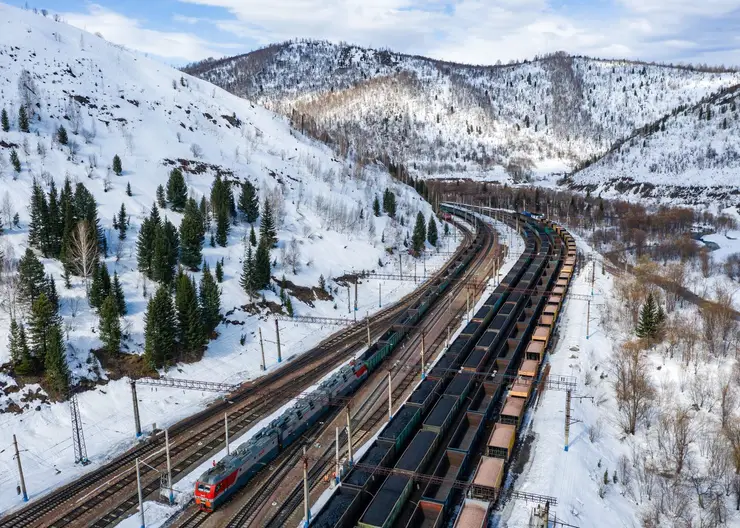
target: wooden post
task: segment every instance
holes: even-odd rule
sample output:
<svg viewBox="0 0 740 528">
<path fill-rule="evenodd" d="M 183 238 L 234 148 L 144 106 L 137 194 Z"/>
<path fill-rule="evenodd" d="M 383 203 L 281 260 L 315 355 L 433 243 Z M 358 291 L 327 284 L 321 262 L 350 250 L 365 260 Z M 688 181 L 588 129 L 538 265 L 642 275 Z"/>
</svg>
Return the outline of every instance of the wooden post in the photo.
<svg viewBox="0 0 740 528">
<path fill-rule="evenodd" d="M 277 353 L 278 357 L 277 358 L 279 364 L 282 360 L 281 355 L 281 348 L 279 330 L 278 320 L 276 318 L 275 321 L 276 335 Z"/>
<path fill-rule="evenodd" d="M 262 361 L 261 368 L 262 371 L 266 371 L 265 355 L 264 350 L 263 339 L 261 329 L 261 327 L 258 328 L 260 342 L 261 352 Z"/>
</svg>

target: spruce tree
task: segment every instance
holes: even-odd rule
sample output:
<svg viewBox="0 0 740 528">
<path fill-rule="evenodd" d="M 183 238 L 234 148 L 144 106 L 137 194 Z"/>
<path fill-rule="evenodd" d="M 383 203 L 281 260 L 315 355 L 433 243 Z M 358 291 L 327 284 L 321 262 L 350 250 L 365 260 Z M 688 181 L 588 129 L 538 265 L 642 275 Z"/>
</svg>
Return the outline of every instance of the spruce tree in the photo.
<svg viewBox="0 0 740 528">
<path fill-rule="evenodd" d="M 127 182 L 126 191 L 125 191 L 127 196 L 132 197 L 132 192 L 130 184 L 130 182 Z"/>
<path fill-rule="evenodd" d="M 97 263 L 93 271 L 92 283 L 89 292 L 88 300 L 92 308 L 100 308 L 102 303 L 112 290 L 112 285 L 108 269 L 106 263 Z"/>
<path fill-rule="evenodd" d="M 194 199 L 190 198 L 186 203 L 182 222 L 180 228 L 180 245 L 181 243 L 180 258 L 181 264 L 191 270 L 196 271 L 202 259 L 202 250 L 205 233 L 203 227 L 203 223 L 199 209 Z"/>
<path fill-rule="evenodd" d="M 126 238 L 126 234 L 128 225 L 127 215 L 124 203 L 122 203 L 121 207 L 118 214 L 116 221 L 117 221 L 118 235 L 119 240 L 123 240 Z"/>
<path fill-rule="evenodd" d="M 19 109 L 18 123 L 19 129 L 22 132 L 29 133 L 29 121 L 27 113 L 25 108 L 22 104 Z"/>
<path fill-rule="evenodd" d="M 44 246 L 44 254 L 50 257 L 59 258 L 61 251 L 61 247 L 64 229 L 64 219 L 58 194 L 54 181 L 52 180 L 50 185 L 48 207 L 45 230 L 47 235 L 43 237 L 45 241 Z"/>
<path fill-rule="evenodd" d="M 56 314 L 60 313 L 59 312 L 59 299 L 58 294 L 56 288 L 55 281 L 52 275 L 48 275 L 47 278 L 46 287 L 44 291 L 47 295 L 52 306 Z"/>
<path fill-rule="evenodd" d="M 41 249 L 45 231 L 45 225 L 48 221 L 48 205 L 46 202 L 46 196 L 38 182 L 34 179 L 32 185 L 32 190 L 30 204 L 30 219 L 28 229 L 29 232 L 28 237 L 29 244 L 34 247 Z"/>
<path fill-rule="evenodd" d="M 21 353 L 19 339 L 20 341 L 20 327 L 15 318 L 11 319 L 9 337 L 8 349 L 12 366 L 13 365 L 17 365 L 21 359 Z"/>
<path fill-rule="evenodd" d="M 215 270 L 215 276 L 218 283 L 222 283 L 224 279 L 223 262 L 223 258 L 222 260 L 218 260 L 216 263 Z"/>
<path fill-rule="evenodd" d="M 265 242 L 268 248 L 276 247 L 277 241 L 277 235 L 272 209 L 268 200 L 265 198 L 262 209 L 260 229 L 260 243 Z"/>
<path fill-rule="evenodd" d="M 0 121 L 2 128 L 3 132 L 8 132 L 10 129 L 10 125 L 8 116 L 7 112 L 5 108 L 3 108 L 0 114 Z"/>
<path fill-rule="evenodd" d="M 438 242 L 438 238 L 437 223 L 435 219 L 433 213 L 429 219 L 427 230 L 427 239 L 431 245 L 436 247 Z"/>
<path fill-rule="evenodd" d="M 230 204 L 229 203 L 229 194 L 227 185 L 221 178 L 220 174 L 217 174 L 211 187 L 210 202 L 212 213 L 216 219 L 223 209 L 228 217 Z"/>
<path fill-rule="evenodd" d="M 218 245 L 222 247 L 226 247 L 228 240 L 228 236 L 230 229 L 229 215 L 227 207 L 219 210 L 216 219 L 216 231 L 215 240 Z"/>
<path fill-rule="evenodd" d="M 658 318 L 658 311 L 657 304 L 652 293 L 649 293 L 646 300 L 641 309 L 636 330 L 637 337 L 649 340 L 656 336 L 658 325 L 657 316 Z"/>
<path fill-rule="evenodd" d="M 271 266 L 268 243 L 265 238 L 261 238 L 259 242 L 255 258 L 255 263 L 254 282 L 256 290 L 260 290 L 265 288 L 269 285 L 271 277 Z"/>
<path fill-rule="evenodd" d="M 63 340 L 63 335 L 60 323 L 56 322 L 49 329 L 47 340 L 47 349 L 44 358 L 45 379 L 47 383 L 53 391 L 60 395 L 66 395 L 69 387 L 69 371 L 66 359 L 66 346 Z"/>
<path fill-rule="evenodd" d="M 241 194 L 240 194 L 238 207 L 244 216 L 246 221 L 251 224 L 255 222 L 259 215 L 259 205 L 255 188 L 251 182 L 245 181 L 242 185 Z"/>
<path fill-rule="evenodd" d="M 175 306 L 177 317 L 178 340 L 184 352 L 193 352 L 199 349 L 204 343 L 204 333 L 201 321 L 201 312 L 198 300 L 197 291 L 193 280 L 181 271 L 176 280 Z"/>
<path fill-rule="evenodd" d="M 13 168 L 16 173 L 20 173 L 21 171 L 21 163 L 17 153 L 15 149 L 11 149 L 9 157 L 11 165 L 13 166 Z"/>
<path fill-rule="evenodd" d="M 250 228 L 249 240 L 250 244 L 253 248 L 257 246 L 257 240 L 253 225 Z"/>
<path fill-rule="evenodd" d="M 292 302 L 290 296 L 291 295 L 286 294 L 285 299 L 285 305 L 288 316 L 293 317 L 294 313 Z"/>
<path fill-rule="evenodd" d="M 150 299 L 145 316 L 145 349 L 144 356 L 151 368 L 158 368 L 172 363 L 174 359 L 175 343 L 177 324 L 174 308 L 168 286 L 162 285 L 158 289 L 154 296 Z"/>
<path fill-rule="evenodd" d="M 112 282 L 111 293 L 114 297 L 119 316 L 123 316 L 127 313 L 127 309 L 126 304 L 124 293 L 118 276 L 116 271 L 114 271 L 113 284 Z"/>
<path fill-rule="evenodd" d="M 412 237 L 412 249 L 416 255 L 420 254 L 424 246 L 424 243 L 426 239 L 426 229 L 425 225 L 424 218 L 421 212 L 417 212 L 416 222 Z"/>
<path fill-rule="evenodd" d="M 112 161 L 112 169 L 114 173 L 118 176 L 121 176 L 122 172 L 123 172 L 121 159 L 120 158 L 117 153 L 115 154 Z"/>
<path fill-rule="evenodd" d="M 18 337 L 17 346 L 19 357 L 19 361 L 15 368 L 16 372 L 22 375 L 32 375 L 37 369 L 38 365 L 31 354 L 29 349 L 24 325 L 21 322 L 18 326 Z"/>
<path fill-rule="evenodd" d="M 105 299 L 100 308 L 99 328 L 101 341 L 102 341 L 106 350 L 110 354 L 114 354 L 120 352 L 121 330 L 117 301 L 112 292 Z"/>
<path fill-rule="evenodd" d="M 62 127 L 61 124 L 56 133 L 57 141 L 62 145 L 67 145 L 68 143 L 68 135 L 66 130 L 63 125 Z"/>
<path fill-rule="evenodd" d="M 26 248 L 24 255 L 20 260 L 18 266 L 18 299 L 28 306 L 32 306 L 36 300 L 46 289 L 47 283 L 43 265 L 38 259 L 30 248 Z"/>
<path fill-rule="evenodd" d="M 51 328 L 59 324 L 58 317 L 54 308 L 45 293 L 41 293 L 32 304 L 28 335 L 31 354 L 35 359 L 38 366 L 42 365 L 49 349 Z"/>
<path fill-rule="evenodd" d="M 167 204 L 166 204 L 164 187 L 161 185 L 159 185 L 156 190 L 156 202 L 159 207 L 163 209 L 165 209 Z"/>
<path fill-rule="evenodd" d="M 375 196 L 373 203 L 373 212 L 374 216 L 379 217 L 380 215 L 380 206 L 379 201 L 377 196 Z"/>
<path fill-rule="evenodd" d="M 207 264 L 208 263 L 204 263 L 202 277 L 200 282 L 199 295 L 202 312 L 202 317 L 203 325 L 207 335 L 211 335 L 220 322 L 220 292 L 218 286 L 213 277 Z"/>
<path fill-rule="evenodd" d="M 187 187 L 182 172 L 180 168 L 173 168 L 169 175 L 166 192 L 166 200 L 170 203 L 172 211 L 183 211 L 186 205 L 187 199 Z"/>
<path fill-rule="evenodd" d="M 151 279 L 166 284 L 170 284 L 175 276 L 175 271 L 179 250 L 179 237 L 176 229 L 172 223 L 165 219 L 163 226 L 156 231 L 154 240 L 151 267 Z"/>
<path fill-rule="evenodd" d="M 255 263 L 251 245 L 247 247 L 247 251 L 243 261 L 242 270 L 240 278 L 240 285 L 250 299 L 255 295 L 257 290 L 255 282 Z"/>
</svg>

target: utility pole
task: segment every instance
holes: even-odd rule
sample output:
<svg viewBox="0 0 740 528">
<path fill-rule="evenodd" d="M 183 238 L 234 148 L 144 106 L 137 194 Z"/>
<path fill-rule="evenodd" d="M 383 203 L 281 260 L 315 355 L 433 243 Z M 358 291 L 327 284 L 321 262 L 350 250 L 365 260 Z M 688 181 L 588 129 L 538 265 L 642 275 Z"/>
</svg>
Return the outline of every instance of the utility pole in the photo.
<svg viewBox="0 0 740 528">
<path fill-rule="evenodd" d="M 389 423 L 393 416 L 392 409 L 392 383 L 391 372 L 392 371 L 388 370 L 388 403 L 389 419 Z"/>
<path fill-rule="evenodd" d="M 469 288 L 466 288 L 466 314 L 467 322 L 470 322 L 470 292 Z"/>
<path fill-rule="evenodd" d="M 309 493 L 309 488 L 307 474 L 308 476 L 308 459 L 306 449 L 306 445 L 303 448 L 303 469 L 304 491 L 304 512 L 305 522 L 304 527 L 308 527 L 311 520 L 310 516 Z"/>
<path fill-rule="evenodd" d="M 348 313 L 351 313 L 351 289 L 348 283 L 347 287 L 348 293 Z"/>
<path fill-rule="evenodd" d="M 263 339 L 261 329 L 261 327 L 258 328 L 260 343 L 262 361 L 261 368 L 262 371 L 266 371 L 266 368 L 265 357 Z"/>
<path fill-rule="evenodd" d="M 276 333 L 277 355 L 277 360 L 280 364 L 282 360 L 281 355 L 281 351 L 280 338 L 278 320 L 276 317 L 275 322 Z"/>
<path fill-rule="evenodd" d="M 366 313 L 366 320 L 367 326 L 366 324 L 367 332 L 367 341 L 368 347 L 370 347 L 372 343 L 371 342 L 370 321 L 369 313 Z"/>
<path fill-rule="evenodd" d="M 591 278 L 591 296 L 595 295 L 594 294 L 594 287 L 595 275 L 596 261 L 594 256 L 592 271 Z"/>
<path fill-rule="evenodd" d="M 139 505 L 140 517 L 140 528 L 145 528 L 145 522 L 143 502 L 140 473 L 139 464 L 139 459 L 137 456 L 135 463 L 136 470 L 137 488 Z"/>
<path fill-rule="evenodd" d="M 229 441 L 228 415 L 225 411 L 224 415 L 225 435 L 226 454 L 228 455 L 230 454 Z"/>
<path fill-rule="evenodd" d="M 566 401 L 565 424 L 565 440 L 564 451 L 568 452 L 569 444 L 569 431 L 570 423 L 571 401 L 571 392 L 572 392 L 569 388 L 566 392 Z"/>
<path fill-rule="evenodd" d="M 586 331 L 586 337 L 587 341 L 589 339 L 590 329 L 590 311 L 591 301 L 590 297 L 587 301 L 587 310 Z"/>
<path fill-rule="evenodd" d="M 346 408 L 347 424 L 347 432 L 348 454 L 349 464 L 350 468 L 353 464 L 352 447 L 351 420 L 351 416 L 350 405 L 348 404 Z"/>
<path fill-rule="evenodd" d="M 165 429 L 165 444 L 166 452 L 167 474 L 167 479 L 169 494 L 169 501 L 170 505 L 174 504 L 174 496 L 172 487 L 172 483 L 171 464 L 169 442 L 168 433 L 168 429 Z"/>
<path fill-rule="evenodd" d="M 358 310 L 358 280 L 359 279 L 355 278 L 355 282 L 354 293 L 355 296 L 354 301 L 354 311 L 357 312 Z"/>
<path fill-rule="evenodd" d="M 425 378 L 425 366 L 424 362 L 425 344 L 425 332 L 426 331 L 422 330 L 421 339 L 421 379 L 424 380 Z"/>
<path fill-rule="evenodd" d="M 336 445 L 335 454 L 336 463 L 335 470 L 335 483 L 339 485 L 340 479 L 340 459 L 339 436 L 339 427 L 335 427 L 335 447 Z"/>
<path fill-rule="evenodd" d="M 382 291 L 381 287 L 381 283 L 379 283 L 378 286 L 378 306 L 379 308 L 382 307 L 382 302 L 381 291 Z"/>
<path fill-rule="evenodd" d="M 133 404 L 133 408 L 135 423 L 135 430 L 137 438 L 141 436 L 141 427 L 139 411 L 138 406 L 138 401 L 136 389 L 136 382 L 132 379 L 130 382 Z"/>
<path fill-rule="evenodd" d="M 15 456 L 17 463 L 19 473 L 20 483 L 20 490 L 22 494 L 22 498 L 24 502 L 28 502 L 28 497 L 25 483 L 19 451 L 16 436 L 14 433 L 13 437 L 13 441 L 15 452 Z"/>
<path fill-rule="evenodd" d="M 400 247 L 399 250 L 399 275 L 401 280 L 403 279 L 402 266 L 402 253 Z"/>
<path fill-rule="evenodd" d="M 75 456 L 75 463 L 80 463 L 86 466 L 89 462 L 87 456 L 81 418 L 79 410 L 79 406 L 76 393 L 71 395 L 70 402 L 71 420 L 73 428 L 73 444 Z"/>
</svg>

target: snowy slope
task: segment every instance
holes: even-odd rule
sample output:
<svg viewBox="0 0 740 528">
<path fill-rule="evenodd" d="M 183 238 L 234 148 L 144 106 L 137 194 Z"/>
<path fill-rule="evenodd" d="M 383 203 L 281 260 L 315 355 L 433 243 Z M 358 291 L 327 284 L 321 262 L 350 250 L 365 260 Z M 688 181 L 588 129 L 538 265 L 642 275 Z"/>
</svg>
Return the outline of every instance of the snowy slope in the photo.
<svg viewBox="0 0 740 528">
<path fill-rule="evenodd" d="M 629 189 L 637 196 L 694 204 L 717 200 L 726 205 L 737 204 L 738 171 L 740 164 L 740 85 L 735 85 L 693 106 L 679 109 L 644 128 L 636 131 L 624 141 L 618 143 L 602 158 L 571 176 L 573 184 L 579 188 L 590 188 L 592 192 L 611 194 L 622 193 Z"/>
<path fill-rule="evenodd" d="M 500 178 L 495 168 L 512 163 L 527 166 L 528 161 L 551 170 L 562 170 L 594 155 L 606 152 L 612 143 L 683 104 L 691 104 L 721 88 L 740 82 L 738 73 L 716 73 L 622 61 L 606 61 L 558 54 L 531 62 L 498 66 L 475 66 L 447 63 L 380 50 L 312 41 L 299 41 L 276 45 L 245 55 L 193 65 L 187 70 L 236 94 L 258 101 L 287 115 L 304 113 L 315 120 L 319 131 L 327 130 L 336 138 L 345 131 L 354 147 L 362 151 L 368 148 L 408 162 L 421 175 L 445 175 L 463 171 Z"/>
<path fill-rule="evenodd" d="M 59 189 L 65 177 L 82 183 L 95 195 L 101 224 L 108 233 L 109 256 L 104 260 L 111 273 L 117 271 L 123 284 L 129 312 L 121 324 L 127 334 L 123 347 L 136 355 L 143 350 L 143 318 L 148 297 L 157 289 L 136 270 L 136 238 L 141 221 L 148 215 L 158 185 L 165 185 L 171 166 L 165 160 L 189 160 L 186 181 L 195 199 L 208 194 L 216 171 L 233 180 L 249 180 L 278 206 L 279 248 L 272 251 L 273 274 L 300 286 L 315 287 L 322 274 L 330 287 L 346 270 L 378 268 L 391 271 L 399 260 L 385 251 L 404 239 L 410 230 L 384 215 L 372 217 L 372 198 L 390 186 L 397 196 L 398 214 L 408 225 L 419 210 L 428 218 L 432 209 L 412 189 L 393 182 L 385 171 L 336 159 L 328 149 L 294 132 L 284 118 L 204 82 L 49 18 L 0 4 L 0 108 L 8 109 L 12 130 L 0 133 L 0 204 L 8 203 L 8 215 L 19 214 L 20 228 L 6 227 L 0 246 L 11 261 L 19 258 L 27 247 L 28 208 L 32 178 L 40 179 L 45 190 L 53 178 Z M 241 308 L 249 302 L 238 283 L 248 224 L 232 226 L 227 248 L 204 246 L 204 255 L 213 268 L 217 259 L 226 259 L 221 309 L 227 320 L 216 329 L 220 337 L 210 343 L 202 361 L 172 369 L 167 376 L 235 382 L 261 375 L 257 329 L 261 324 L 265 340 L 275 341 L 273 320 L 253 315 Z M 9 445 L 13 432 L 19 434 L 30 495 L 35 496 L 80 472 L 73 464 L 68 404 L 25 401 L 39 387 L 29 384 L 17 391 L 16 381 L 0 372 L 0 412 L 15 404 L 26 412 L 0 414 L 0 446 Z M 92 466 L 132 444 L 130 397 L 125 378 L 80 395 L 80 404 Z M 75 384 L 83 378 L 105 380 L 107 376 L 89 351 L 101 345 L 96 332 L 97 316 L 89 309 L 81 280 L 72 279 L 72 289 L 64 289 L 60 262 L 45 258 L 46 272 L 55 276 L 67 338 L 68 360 Z M 167 425 L 203 407 L 213 396 L 162 390 L 142 393 L 143 423 Z M 301 353 L 337 328 L 284 323 L 281 332 L 284 359 Z M 20 133 L 17 124 L 20 97 L 17 82 L 23 70 L 30 71 L 39 105 L 29 133 Z M 352 318 L 342 307 L 347 306 L 346 287 L 334 292 L 334 301 L 313 301 L 314 307 L 293 298 L 295 313 Z M 359 316 L 377 309 L 378 281 L 365 281 L 359 288 Z M 8 360 L 8 305 L 4 289 L 0 301 L 0 365 Z M 120 245 L 111 221 L 123 202 L 132 220 L 127 238 Z M 0 452 L 0 485 L 15 487 L 16 477 L 10 450 Z M 283 265 L 282 248 L 295 238 L 301 252 L 297 275 Z M 390 282 L 383 285 L 383 305 L 414 289 L 413 283 Z M 51 137 L 62 123 L 69 132 L 72 149 L 58 145 Z M 23 166 L 18 175 L 7 160 L 14 144 Z M 122 158 L 123 174 L 116 177 L 109 168 L 115 153 Z M 445 255 L 429 255 L 425 262 L 429 272 L 443 263 Z M 14 494 L 0 494 L 0 512 L 16 504 Z M 273 345 L 266 345 L 267 368 L 275 368 L 276 356 Z M 181 214 L 166 210 L 159 212 L 179 227 Z M 403 258 L 404 275 L 414 268 L 413 259 Z M 264 291 L 267 301 L 280 302 L 272 291 Z M 450 237 L 442 248 L 452 251 L 456 242 Z M 124 193 L 130 182 L 133 197 Z"/>
</svg>

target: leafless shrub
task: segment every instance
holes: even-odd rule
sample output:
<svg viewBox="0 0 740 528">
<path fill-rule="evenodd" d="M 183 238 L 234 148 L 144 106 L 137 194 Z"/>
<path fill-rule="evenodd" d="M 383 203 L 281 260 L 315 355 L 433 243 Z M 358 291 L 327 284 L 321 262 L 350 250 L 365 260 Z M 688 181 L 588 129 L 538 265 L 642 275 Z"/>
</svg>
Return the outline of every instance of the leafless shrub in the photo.
<svg viewBox="0 0 740 528">
<path fill-rule="evenodd" d="M 190 146 L 190 151 L 194 158 L 198 159 L 202 157 L 203 155 L 203 151 L 201 147 L 197 144 L 193 142 Z"/>
<path fill-rule="evenodd" d="M 655 390 L 647 373 L 648 365 L 644 352 L 638 342 L 630 341 L 617 348 L 612 359 L 612 366 L 615 376 L 614 384 L 620 418 L 620 425 L 627 434 L 634 434 L 639 423 L 647 417 L 652 407 L 655 396 Z"/>
</svg>

